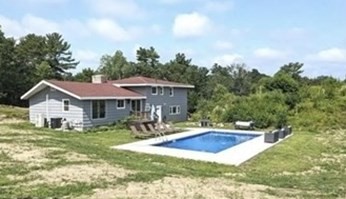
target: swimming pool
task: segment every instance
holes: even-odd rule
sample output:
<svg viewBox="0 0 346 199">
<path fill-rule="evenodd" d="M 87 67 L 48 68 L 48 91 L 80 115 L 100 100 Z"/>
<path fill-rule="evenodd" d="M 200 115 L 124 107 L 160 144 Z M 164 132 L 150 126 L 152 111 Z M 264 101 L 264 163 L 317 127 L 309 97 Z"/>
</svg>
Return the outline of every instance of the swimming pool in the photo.
<svg viewBox="0 0 346 199">
<path fill-rule="evenodd" d="M 111 147 L 114 149 L 150 154 L 169 156 L 188 159 L 211 162 L 230 165 L 239 165 L 258 154 L 282 141 L 283 139 L 275 143 L 264 143 L 264 132 L 258 131 L 231 130 L 210 128 L 191 128 L 181 133 L 173 134 L 162 137 L 158 137 L 134 142 Z M 190 145 L 195 142 L 198 143 L 197 140 L 207 140 L 212 136 L 214 140 L 214 145 L 206 147 L 209 150 L 203 149 L 182 148 L 167 146 L 173 144 L 185 145 L 187 141 L 188 145 Z M 205 143 L 201 142 L 196 146 L 205 145 Z M 218 146 L 214 146 L 216 142 Z M 218 147 L 222 145 L 222 149 Z M 227 145 L 225 140 L 228 140 Z M 236 136 L 232 138 L 235 134 Z"/>
<path fill-rule="evenodd" d="M 230 133 L 213 131 L 209 131 L 204 133 L 175 140 L 168 141 L 153 145 L 158 146 L 172 148 L 189 150 L 206 152 L 213 153 L 217 153 L 224 150 L 257 137 L 258 135 L 254 134 L 250 134 Z"/>
</svg>

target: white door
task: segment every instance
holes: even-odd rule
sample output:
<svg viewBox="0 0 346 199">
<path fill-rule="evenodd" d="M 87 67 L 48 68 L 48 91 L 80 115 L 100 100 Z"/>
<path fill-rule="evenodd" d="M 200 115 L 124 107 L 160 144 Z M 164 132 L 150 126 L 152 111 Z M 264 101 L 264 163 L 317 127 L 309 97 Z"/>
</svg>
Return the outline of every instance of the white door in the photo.
<svg viewBox="0 0 346 199">
<path fill-rule="evenodd" d="M 162 122 L 162 105 L 157 105 L 155 109 L 155 112 L 158 118 L 158 122 Z"/>
</svg>

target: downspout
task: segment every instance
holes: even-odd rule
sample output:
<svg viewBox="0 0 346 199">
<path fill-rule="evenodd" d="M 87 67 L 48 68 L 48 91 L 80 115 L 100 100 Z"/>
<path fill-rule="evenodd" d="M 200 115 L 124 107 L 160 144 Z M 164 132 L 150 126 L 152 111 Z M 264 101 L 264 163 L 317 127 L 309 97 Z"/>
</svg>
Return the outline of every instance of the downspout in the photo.
<svg viewBox="0 0 346 199">
<path fill-rule="evenodd" d="M 48 126 L 50 129 L 50 125 L 49 112 L 49 95 L 47 92 L 46 97 L 46 114 Z"/>
</svg>

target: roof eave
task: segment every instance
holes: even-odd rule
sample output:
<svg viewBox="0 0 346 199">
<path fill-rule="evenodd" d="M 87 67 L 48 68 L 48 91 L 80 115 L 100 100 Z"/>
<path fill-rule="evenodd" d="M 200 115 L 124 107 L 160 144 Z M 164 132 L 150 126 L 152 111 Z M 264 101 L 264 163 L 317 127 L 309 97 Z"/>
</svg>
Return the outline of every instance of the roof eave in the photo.
<svg viewBox="0 0 346 199">
<path fill-rule="evenodd" d="M 115 83 L 112 85 L 119 87 L 138 87 L 155 86 L 166 87 L 183 88 L 195 88 L 195 86 L 193 85 L 182 85 L 166 84 L 158 84 L 152 83 L 136 84 L 123 84 Z"/>
<path fill-rule="evenodd" d="M 96 96 L 98 97 L 92 96 L 88 96 L 84 97 L 81 97 L 80 101 L 81 100 L 102 100 L 113 99 L 117 100 L 116 99 L 120 100 L 125 99 L 146 99 L 146 97 L 144 96 Z"/>
<path fill-rule="evenodd" d="M 81 97 L 73 93 L 61 88 L 61 87 L 55 85 L 45 80 L 42 80 L 36 85 L 28 91 L 23 95 L 21 97 L 22 100 L 26 100 L 30 98 L 32 96 L 40 91 L 46 87 L 42 87 L 42 85 L 49 86 L 64 93 L 73 97 L 77 99 L 81 99 Z"/>
</svg>

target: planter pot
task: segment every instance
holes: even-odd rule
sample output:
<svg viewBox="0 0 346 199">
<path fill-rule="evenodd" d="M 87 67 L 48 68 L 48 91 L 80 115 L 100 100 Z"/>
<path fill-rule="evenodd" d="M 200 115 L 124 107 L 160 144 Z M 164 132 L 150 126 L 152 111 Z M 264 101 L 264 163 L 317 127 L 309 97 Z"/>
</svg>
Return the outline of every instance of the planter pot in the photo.
<svg viewBox="0 0 346 199">
<path fill-rule="evenodd" d="M 281 128 L 283 129 L 280 129 L 278 135 L 279 133 L 279 139 L 281 139 L 285 138 L 287 134 L 286 135 L 286 131 L 285 128 Z"/>
<path fill-rule="evenodd" d="M 269 143 L 274 143 L 278 141 L 279 137 L 279 131 L 275 130 L 274 131 L 266 133 L 265 132 L 264 138 L 264 142 Z"/>
</svg>

